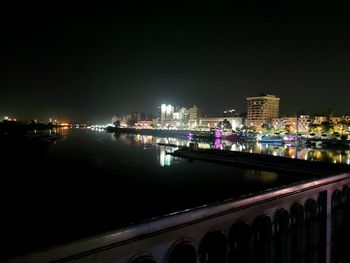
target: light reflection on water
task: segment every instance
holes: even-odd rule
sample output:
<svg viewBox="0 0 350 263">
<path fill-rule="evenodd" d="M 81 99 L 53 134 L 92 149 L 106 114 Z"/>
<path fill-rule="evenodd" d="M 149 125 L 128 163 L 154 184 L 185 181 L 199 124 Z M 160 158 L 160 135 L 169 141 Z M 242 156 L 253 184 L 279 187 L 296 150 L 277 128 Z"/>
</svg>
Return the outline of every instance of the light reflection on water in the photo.
<svg viewBox="0 0 350 263">
<path fill-rule="evenodd" d="M 318 161 L 347 164 L 350 165 L 350 150 L 340 149 L 306 148 L 308 147 L 280 145 L 272 145 L 256 143 L 234 143 L 226 140 L 217 139 L 213 140 L 205 140 L 195 141 L 198 143 L 198 147 L 204 149 L 218 149 L 253 153 L 266 154 L 276 156 L 307 160 L 312 161 Z M 140 144 L 144 146 L 144 149 L 147 149 L 147 146 L 152 146 L 156 145 L 159 151 L 158 158 L 159 164 L 163 167 L 169 166 L 174 162 L 174 157 L 167 154 L 176 150 L 178 148 L 159 145 L 157 143 L 169 144 L 179 146 L 188 146 L 193 140 L 165 137 L 157 137 L 149 135 L 141 135 L 121 134 L 117 137 L 125 143 L 130 144 L 131 142 Z M 112 139 L 115 140 L 115 134 L 112 134 Z"/>
<path fill-rule="evenodd" d="M 278 176 L 277 173 L 269 171 L 251 170 L 245 170 L 245 178 L 251 181 L 258 181 L 266 183 L 270 183 L 276 181 Z"/>
<path fill-rule="evenodd" d="M 132 146 L 134 144 L 139 145 L 141 149 L 145 150 L 152 149 L 156 149 L 156 155 L 158 166 L 168 169 L 172 167 L 177 164 L 181 164 L 184 160 L 180 158 L 175 157 L 169 154 L 173 152 L 182 146 L 188 146 L 194 140 L 190 140 L 168 137 L 157 137 L 148 135 L 144 135 L 136 134 L 138 135 L 128 134 L 112 134 L 111 137 L 112 141 L 118 141 L 126 145 Z M 277 182 L 279 177 L 278 173 L 265 171 L 244 169 L 243 174 L 244 179 L 248 182 L 254 182 L 258 183 L 269 184 Z M 199 141 L 198 146 L 203 149 L 208 149 L 212 148 L 221 149 L 227 148 L 228 146 L 226 142 L 222 142 L 220 139 L 216 139 L 216 140 L 212 142 L 208 141 Z M 232 145 L 232 149 L 236 149 L 235 147 L 242 150 L 247 149 L 245 145 L 241 146 Z M 173 146 L 158 145 L 161 144 L 168 144 Z"/>
</svg>

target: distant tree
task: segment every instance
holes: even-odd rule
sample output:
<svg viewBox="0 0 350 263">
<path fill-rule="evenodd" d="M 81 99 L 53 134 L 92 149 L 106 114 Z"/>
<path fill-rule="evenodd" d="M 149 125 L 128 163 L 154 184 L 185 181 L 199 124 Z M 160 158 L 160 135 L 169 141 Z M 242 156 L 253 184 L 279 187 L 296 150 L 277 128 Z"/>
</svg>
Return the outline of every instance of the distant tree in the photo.
<svg viewBox="0 0 350 263">
<path fill-rule="evenodd" d="M 113 123 L 116 128 L 120 128 L 120 121 L 118 120 L 116 121 L 113 122 Z"/>
<path fill-rule="evenodd" d="M 286 133 L 286 134 L 290 134 L 291 132 L 291 126 L 292 125 L 288 124 L 286 125 L 285 125 L 284 129 Z"/>
<path fill-rule="evenodd" d="M 232 130 L 232 126 L 230 122 L 226 119 L 223 119 L 225 120 L 219 122 L 217 126 L 219 128 L 226 130 Z"/>
<path fill-rule="evenodd" d="M 224 119 L 223 124 L 225 129 L 227 129 L 232 130 L 232 126 L 230 122 L 226 119 Z"/>
<path fill-rule="evenodd" d="M 347 120 L 343 120 L 338 123 L 339 124 L 345 126 L 349 126 L 350 124 L 350 122 L 345 121 Z"/>
<path fill-rule="evenodd" d="M 249 128 L 249 127 L 245 125 L 240 129 L 243 130 L 248 130 Z"/>
<path fill-rule="evenodd" d="M 335 125 L 335 129 L 336 127 L 338 131 L 339 130 L 342 135 L 343 133 L 343 132 L 348 130 L 350 125 L 350 123 L 345 120 L 343 120 L 341 121 Z"/>
<path fill-rule="evenodd" d="M 257 127 L 255 126 L 248 126 L 248 131 L 256 132 L 257 131 Z"/>
<path fill-rule="evenodd" d="M 333 125 L 331 122 L 326 121 L 321 123 L 321 127 L 323 132 L 328 133 L 332 131 Z"/>
<path fill-rule="evenodd" d="M 270 131 L 272 127 L 270 124 L 266 123 L 262 124 L 261 128 L 266 130 Z"/>
<path fill-rule="evenodd" d="M 348 139 L 348 135 L 343 135 L 345 134 L 341 135 L 340 139 L 341 137 L 341 140 L 347 140 Z"/>
<path fill-rule="evenodd" d="M 321 128 L 321 125 L 313 123 L 310 123 L 309 126 L 309 132 L 312 133 L 316 132 L 317 130 Z"/>
</svg>

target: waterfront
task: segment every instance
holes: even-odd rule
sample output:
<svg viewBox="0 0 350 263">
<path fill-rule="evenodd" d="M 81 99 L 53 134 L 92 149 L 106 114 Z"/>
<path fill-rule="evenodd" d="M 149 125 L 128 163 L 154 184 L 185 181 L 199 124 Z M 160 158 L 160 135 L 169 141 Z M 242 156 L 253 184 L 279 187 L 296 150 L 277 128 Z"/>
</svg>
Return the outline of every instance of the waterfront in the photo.
<svg viewBox="0 0 350 263">
<path fill-rule="evenodd" d="M 243 169 L 201 162 L 191 162 L 165 154 L 177 148 L 157 145 L 160 143 L 175 144 L 181 146 L 188 145 L 192 140 L 125 134 L 112 134 L 90 130 L 68 129 L 59 131 L 63 137 L 41 148 L 35 146 L 25 150 L 22 144 L 10 149 L 2 148 L 3 165 L 8 167 L 8 173 L 2 179 L 1 205 L 5 215 L 2 220 L 2 244 L 10 254 L 61 243 L 128 225 L 167 214 L 250 194 L 313 178 L 303 178 L 294 174 Z M 305 155 L 313 161 L 326 161 L 348 163 L 349 151 L 327 151 L 320 149 L 297 149 L 283 146 L 251 145 L 230 144 L 225 141 L 197 141 L 201 148 L 215 148 L 264 153 L 305 159 Z"/>
<path fill-rule="evenodd" d="M 160 137 L 144 135 L 137 135 L 123 134 L 118 137 L 125 141 L 134 141 L 143 145 L 155 145 L 159 143 L 172 145 L 173 144 L 180 146 L 188 146 L 192 142 L 198 143 L 198 147 L 202 149 L 216 149 L 233 151 L 254 153 L 285 157 L 310 161 L 315 161 L 337 163 L 350 165 L 350 149 L 329 148 L 325 147 L 321 148 L 301 146 L 294 146 L 286 144 L 245 143 L 237 142 L 232 142 L 227 140 L 217 139 L 212 140 L 208 139 L 200 139 L 198 140 L 178 138 Z M 172 147 L 160 146 L 160 165 L 165 166 L 165 165 L 170 166 L 174 157 L 165 154 L 165 152 L 171 152 L 175 149 Z M 115 135 L 112 135 L 112 139 L 114 139 Z"/>
<path fill-rule="evenodd" d="M 71 129 L 61 131 L 64 137 L 42 148 L 32 147 L 24 150 L 21 144 L 7 149 L 2 147 L 2 164 L 8 168 L 2 177 L 1 205 L 3 209 L 1 245 L 11 254 L 60 243 L 95 234 L 175 212 L 261 191 L 293 183 L 304 179 L 290 174 L 242 169 L 200 162 L 192 162 L 166 155 L 165 152 L 174 150 L 174 148 L 157 145 L 157 142 L 186 144 L 190 141 L 158 137 L 122 134 L 118 135 L 95 131 Z"/>
</svg>

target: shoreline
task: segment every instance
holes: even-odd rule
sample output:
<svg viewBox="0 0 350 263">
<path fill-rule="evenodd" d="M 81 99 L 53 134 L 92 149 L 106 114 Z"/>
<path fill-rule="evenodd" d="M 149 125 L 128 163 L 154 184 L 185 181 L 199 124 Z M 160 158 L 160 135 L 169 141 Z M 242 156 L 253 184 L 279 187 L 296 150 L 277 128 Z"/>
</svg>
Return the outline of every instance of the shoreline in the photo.
<svg viewBox="0 0 350 263">
<path fill-rule="evenodd" d="M 214 132 L 210 131 L 205 131 L 183 130 L 171 130 L 151 129 L 147 129 L 125 128 L 121 128 L 109 127 L 105 130 L 110 133 L 125 133 L 132 134 L 149 135 L 163 137 L 170 137 L 199 138 L 207 138 L 214 139 Z"/>
</svg>

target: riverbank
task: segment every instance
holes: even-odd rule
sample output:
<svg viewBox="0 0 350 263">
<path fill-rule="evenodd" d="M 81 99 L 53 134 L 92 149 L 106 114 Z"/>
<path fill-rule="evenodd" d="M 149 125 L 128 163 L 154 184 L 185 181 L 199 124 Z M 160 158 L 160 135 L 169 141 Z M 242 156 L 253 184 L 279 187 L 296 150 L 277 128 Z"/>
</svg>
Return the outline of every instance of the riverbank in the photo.
<svg viewBox="0 0 350 263">
<path fill-rule="evenodd" d="M 177 130 L 155 129 L 147 129 L 125 128 L 121 128 L 109 127 L 105 130 L 108 132 L 132 134 L 149 135 L 161 137 L 170 137 L 191 138 L 214 138 L 214 132 L 212 131 L 206 131 L 184 130 Z"/>
</svg>

